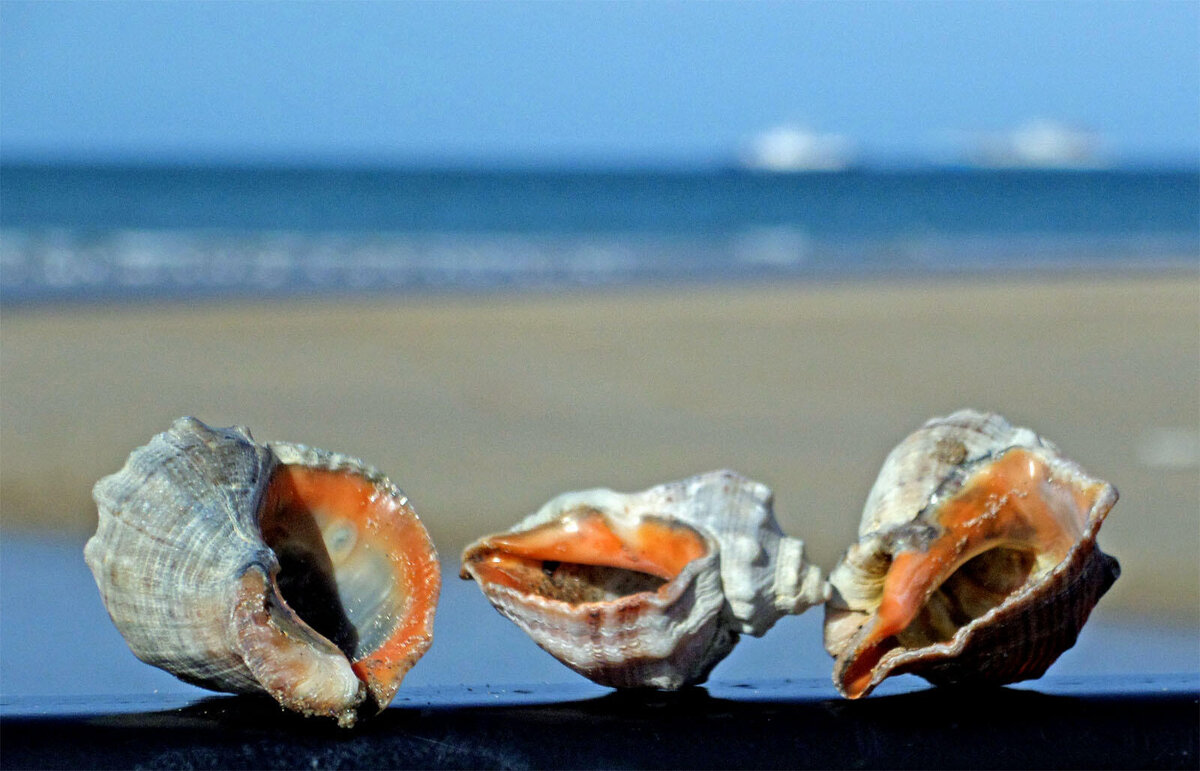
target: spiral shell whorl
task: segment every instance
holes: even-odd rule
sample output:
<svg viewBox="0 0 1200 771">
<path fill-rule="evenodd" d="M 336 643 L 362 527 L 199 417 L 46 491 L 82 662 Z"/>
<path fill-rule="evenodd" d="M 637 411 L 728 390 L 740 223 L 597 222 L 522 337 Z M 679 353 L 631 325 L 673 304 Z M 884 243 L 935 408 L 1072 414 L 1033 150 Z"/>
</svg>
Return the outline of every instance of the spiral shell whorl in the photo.
<svg viewBox="0 0 1200 771">
<path fill-rule="evenodd" d="M 1001 415 L 964 409 L 945 417 L 931 419 L 892 450 L 885 459 L 880 472 L 867 497 L 860 521 L 859 536 L 863 537 L 909 521 L 929 504 L 938 488 L 955 469 L 970 465 L 1003 448 L 1013 447 L 1044 448 L 1056 453 L 1058 448 L 1029 429 L 1014 427 Z"/>
<path fill-rule="evenodd" d="M 193 418 L 179 418 L 172 427 L 133 452 L 121 470 L 98 481 L 93 492 L 100 514 L 97 532 L 85 545 L 85 559 L 95 576 L 109 614 L 137 657 L 153 665 L 169 668 L 184 679 L 206 686 L 219 682 L 248 691 L 257 690 L 256 682 L 241 658 L 231 654 L 214 661 L 209 652 L 226 648 L 225 631 L 209 620 L 234 602 L 236 579 L 254 564 L 269 576 L 279 569 L 273 553 L 259 537 L 254 519 L 266 482 L 277 462 L 267 448 L 255 444 L 246 428 L 213 429 Z M 245 547 L 234 551 L 225 545 L 239 540 Z M 205 512 L 195 511 L 198 500 L 205 502 Z"/>
<path fill-rule="evenodd" d="M 712 534 L 719 548 L 719 568 L 728 621 L 739 633 L 762 636 L 784 615 L 798 613 L 825 599 L 827 589 L 823 586 L 819 568 L 803 559 L 803 541 L 785 536 L 773 513 L 773 493 L 766 485 L 723 469 L 647 490 L 645 507 L 650 511 L 656 505 L 672 512 L 677 518 Z"/>
</svg>

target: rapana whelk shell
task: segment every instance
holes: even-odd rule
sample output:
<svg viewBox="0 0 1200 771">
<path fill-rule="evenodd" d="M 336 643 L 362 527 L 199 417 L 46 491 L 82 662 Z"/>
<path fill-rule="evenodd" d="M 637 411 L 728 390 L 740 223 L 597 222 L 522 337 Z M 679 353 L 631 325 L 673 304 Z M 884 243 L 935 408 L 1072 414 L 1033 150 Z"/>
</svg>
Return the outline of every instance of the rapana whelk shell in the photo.
<svg viewBox="0 0 1200 771">
<path fill-rule="evenodd" d="M 494 606 L 564 664 L 603 686 L 675 689 L 704 681 L 713 667 L 732 650 L 742 632 L 761 637 L 782 615 L 798 613 L 828 596 L 818 568 L 804 562 L 802 541 L 784 536 L 773 515 L 771 491 L 765 486 L 728 471 L 717 471 L 629 494 L 600 489 L 567 493 L 553 499 L 508 532 L 482 538 L 464 550 L 462 578 L 474 578 Z"/>
<path fill-rule="evenodd" d="M 1093 607 L 1120 574 L 1118 562 L 1096 548 L 1096 533 L 1118 497 L 1112 485 L 1091 477 L 1050 443 L 1027 428 L 1015 428 L 998 415 L 965 410 L 926 423 L 891 451 L 866 501 L 857 541 L 829 576 L 834 593 L 826 608 L 825 647 L 835 657 L 834 682 L 842 694 L 853 699 L 866 694 L 889 675 L 915 673 L 936 684 L 1001 684 L 1039 677 L 1074 641 Z"/>
<path fill-rule="evenodd" d="M 287 443 L 257 444 L 245 428 L 214 429 L 193 418 L 182 418 L 131 455 L 122 470 L 99 481 L 93 490 L 100 514 L 98 528 L 84 552 L 110 615 L 136 656 L 191 683 L 218 691 L 269 694 L 287 708 L 309 715 L 325 715 L 351 726 L 360 708 L 382 709 L 390 702 L 404 675 L 429 646 L 440 580 L 436 551 L 404 494 L 382 474 L 354 458 Z"/>
</svg>

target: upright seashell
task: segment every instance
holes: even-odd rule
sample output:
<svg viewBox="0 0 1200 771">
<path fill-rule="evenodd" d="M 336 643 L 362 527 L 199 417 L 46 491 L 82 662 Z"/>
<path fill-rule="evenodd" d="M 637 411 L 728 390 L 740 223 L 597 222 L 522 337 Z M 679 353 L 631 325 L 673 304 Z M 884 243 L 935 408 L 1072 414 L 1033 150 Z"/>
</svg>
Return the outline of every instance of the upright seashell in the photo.
<svg viewBox="0 0 1200 771">
<path fill-rule="evenodd" d="M 287 443 L 256 444 L 246 428 L 213 429 L 193 418 L 183 418 L 132 453 L 122 470 L 97 482 L 93 494 L 99 509 L 99 526 L 84 552 L 111 618 L 136 656 L 193 684 L 220 691 L 269 694 L 290 710 L 335 718 L 343 725 L 353 725 L 360 707 L 382 709 L 391 701 L 404 675 L 430 646 L 440 575 L 435 548 L 404 494 L 381 473 L 351 457 Z"/>
<path fill-rule="evenodd" d="M 605 488 L 562 494 L 505 533 L 488 536 L 465 548 L 461 578 L 474 578 L 497 610 L 520 626 L 543 648 L 571 668 L 603 686 L 672 689 L 703 682 L 716 664 L 729 653 L 742 633 L 761 636 L 784 614 L 797 613 L 825 599 L 828 591 L 817 568 L 804 562 L 802 541 L 784 536 L 773 515 L 771 491 L 765 486 L 728 471 L 717 471 L 626 495 Z"/>
<path fill-rule="evenodd" d="M 866 501 L 858 538 L 829 576 L 834 593 L 826 607 L 825 646 L 835 661 L 834 683 L 849 698 L 864 696 L 890 674 L 915 673 L 935 684 L 1001 684 L 1040 677 L 1062 652 L 1071 647 L 1094 605 L 1120 574 L 1118 562 L 1097 548 L 1096 533 L 1118 497 L 1114 487 L 1089 475 L 1030 429 L 1013 427 L 999 415 L 965 410 L 930 421 L 891 451 Z"/>
</svg>

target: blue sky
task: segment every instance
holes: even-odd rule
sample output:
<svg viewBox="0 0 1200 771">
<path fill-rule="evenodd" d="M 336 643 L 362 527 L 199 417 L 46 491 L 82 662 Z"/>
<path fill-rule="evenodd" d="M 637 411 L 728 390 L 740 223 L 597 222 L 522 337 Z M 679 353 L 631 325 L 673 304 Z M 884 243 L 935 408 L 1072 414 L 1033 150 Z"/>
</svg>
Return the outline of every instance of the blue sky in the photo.
<svg viewBox="0 0 1200 771">
<path fill-rule="evenodd" d="M 1104 153 L 1119 161 L 1196 163 L 1200 156 L 1200 2 L 788 2 L 519 3 L 31 2 L 5 0 L 0 5 L 0 150 L 6 158 L 133 160 L 437 163 L 707 163 L 727 161 L 754 134 L 782 123 L 842 136 L 865 158 L 886 160 L 952 160 L 983 137 L 1007 132 L 1033 119 L 1050 119 L 1097 134 Z"/>
</svg>

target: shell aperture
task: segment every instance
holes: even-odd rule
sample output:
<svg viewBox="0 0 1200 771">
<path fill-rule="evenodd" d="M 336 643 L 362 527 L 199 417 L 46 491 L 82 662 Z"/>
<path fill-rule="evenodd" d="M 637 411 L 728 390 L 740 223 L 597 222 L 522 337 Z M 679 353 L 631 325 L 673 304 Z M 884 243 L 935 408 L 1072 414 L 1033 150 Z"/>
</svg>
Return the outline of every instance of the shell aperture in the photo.
<svg viewBox="0 0 1200 771">
<path fill-rule="evenodd" d="M 687 564 L 710 550 L 702 535 L 685 526 L 647 517 L 635 523 L 614 522 L 597 509 L 583 508 L 563 513 L 561 520 L 545 523 L 527 531 L 493 536 L 471 552 L 469 572 L 484 580 L 517 589 L 536 590 L 545 596 L 571 603 L 614 599 L 643 591 L 655 591 L 679 575 Z"/>
<path fill-rule="evenodd" d="M 1029 429 L 1015 429 L 999 416 L 964 411 L 928 423 L 898 446 L 887 460 L 865 506 L 859 542 L 851 547 L 829 578 L 835 592 L 826 611 L 826 647 L 835 658 L 834 682 L 850 698 L 862 697 L 892 673 L 912 672 L 938 684 L 986 683 L 1001 684 L 1040 676 L 1075 639 L 1094 604 L 1119 576 L 1117 561 L 1095 547 L 1096 532 L 1117 498 L 1114 487 L 1089 476 Z"/>
</svg>

